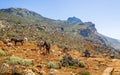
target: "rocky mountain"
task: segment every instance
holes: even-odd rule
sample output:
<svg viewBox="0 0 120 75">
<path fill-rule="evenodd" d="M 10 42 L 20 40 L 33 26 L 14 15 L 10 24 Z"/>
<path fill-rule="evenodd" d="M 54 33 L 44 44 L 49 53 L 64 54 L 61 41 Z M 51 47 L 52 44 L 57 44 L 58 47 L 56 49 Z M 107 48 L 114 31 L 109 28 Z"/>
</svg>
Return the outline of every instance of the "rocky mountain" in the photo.
<svg viewBox="0 0 120 75">
<path fill-rule="evenodd" d="M 0 9 L 0 75 L 108 75 L 110 74 L 115 75 L 119 75 L 120 70 L 120 60 L 116 58 L 120 58 L 119 52 L 114 49 L 110 42 L 114 42 L 116 43 L 118 42 L 113 39 L 102 35 L 102 34 L 98 33 L 94 23 L 90 22 L 83 22 L 79 19 L 75 17 L 68 18 L 68 20 L 55 20 L 44 17 L 32 11 L 26 10 L 28 9 L 18 8 L 10 8 L 6 9 Z M 50 53 L 45 53 L 47 52 L 45 48 L 38 47 L 37 45 L 40 41 L 41 40 L 50 43 Z M 10 42 L 10 38 L 23 38 L 26 40 L 22 43 L 24 44 L 17 42 L 15 46 L 15 42 Z M 84 56 L 84 54 L 87 49 L 88 50 L 87 54 L 91 54 L 89 58 Z M 115 55 L 112 54 L 114 53 Z"/>
<path fill-rule="evenodd" d="M 116 39 L 105 36 L 108 41 L 110 42 L 111 46 L 118 50 L 119 52 L 120 50 L 120 41 Z"/>
<path fill-rule="evenodd" d="M 48 40 L 52 42 L 54 41 L 56 43 L 55 41 L 57 41 L 58 44 L 69 45 L 71 47 L 73 47 L 73 42 L 75 46 L 74 47 L 78 49 L 82 42 L 83 45 L 85 41 L 90 43 L 102 45 L 105 48 L 112 48 L 110 44 L 109 40 L 108 40 L 104 37 L 100 35 L 99 34 L 96 29 L 95 26 L 95 24 L 91 22 L 83 22 L 78 18 L 74 17 L 70 17 L 66 20 L 55 20 L 44 17 L 37 13 L 32 11 L 26 10 L 28 9 L 18 8 L 10 8 L 6 9 L 0 9 L 0 18 L 1 34 L 2 38 L 6 37 L 28 37 L 32 39 L 33 38 L 38 38 L 43 37 L 43 38 Z M 62 42 L 63 41 L 65 42 Z"/>
<path fill-rule="evenodd" d="M 37 24 L 41 22 L 39 21 L 42 21 L 47 20 L 45 21 L 50 20 L 51 22 L 51 19 L 46 18 L 35 12 L 27 10 L 28 9 L 20 8 L 9 8 L 7 9 L 1 9 L 0 12 L 0 17 L 1 15 L 0 19 L 2 20 L 6 20 L 6 21 L 15 23 L 20 24 L 20 23 L 23 24 Z"/>
<path fill-rule="evenodd" d="M 28 9 L 20 8 L 8 8 L 7 10 L 5 9 L 1 9 L 0 11 L 8 13 L 14 15 L 18 15 L 22 17 L 30 16 L 43 17 L 41 15 L 36 13 L 32 11 L 26 10 Z"/>
<path fill-rule="evenodd" d="M 78 23 L 83 23 L 79 18 L 75 17 L 70 17 L 66 20 L 69 22 L 75 23 L 78 22 L 76 23 L 80 22 Z"/>
</svg>

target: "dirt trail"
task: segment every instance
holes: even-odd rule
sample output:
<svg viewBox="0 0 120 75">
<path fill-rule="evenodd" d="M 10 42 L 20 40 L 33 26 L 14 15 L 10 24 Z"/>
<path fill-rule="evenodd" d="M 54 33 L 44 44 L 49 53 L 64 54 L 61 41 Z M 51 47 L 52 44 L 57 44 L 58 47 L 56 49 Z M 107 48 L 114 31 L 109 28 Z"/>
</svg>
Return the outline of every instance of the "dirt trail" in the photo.
<svg viewBox="0 0 120 75">
<path fill-rule="evenodd" d="M 109 62 L 107 64 L 108 67 L 104 70 L 102 75 L 120 75 L 120 60 L 118 59 L 113 59 L 109 60 Z"/>
<path fill-rule="evenodd" d="M 113 68 L 114 66 L 114 70 L 112 74 L 113 75 L 120 75 L 120 60 L 118 59 L 113 59 L 112 62 Z"/>
<path fill-rule="evenodd" d="M 104 71 L 102 75 L 111 75 L 113 70 L 113 67 L 107 67 Z"/>
</svg>

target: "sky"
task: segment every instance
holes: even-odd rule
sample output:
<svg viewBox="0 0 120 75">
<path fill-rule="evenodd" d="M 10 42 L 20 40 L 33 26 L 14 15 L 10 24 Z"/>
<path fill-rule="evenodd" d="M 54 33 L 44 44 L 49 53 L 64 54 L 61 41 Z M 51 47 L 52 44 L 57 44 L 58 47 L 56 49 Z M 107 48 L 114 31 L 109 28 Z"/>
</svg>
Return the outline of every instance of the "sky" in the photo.
<svg viewBox="0 0 120 75">
<path fill-rule="evenodd" d="M 70 17 L 74 16 L 79 18 L 80 19 L 84 22 L 88 22 L 89 21 L 94 23 L 96 28 L 98 32 L 102 34 L 110 37 L 115 38 L 120 40 L 120 8 L 120 0 L 0 0 L 0 9 L 13 7 L 20 8 L 26 8 L 26 9 L 34 11 L 40 14 L 45 17 L 58 20 L 65 20 L 69 17 Z"/>
</svg>

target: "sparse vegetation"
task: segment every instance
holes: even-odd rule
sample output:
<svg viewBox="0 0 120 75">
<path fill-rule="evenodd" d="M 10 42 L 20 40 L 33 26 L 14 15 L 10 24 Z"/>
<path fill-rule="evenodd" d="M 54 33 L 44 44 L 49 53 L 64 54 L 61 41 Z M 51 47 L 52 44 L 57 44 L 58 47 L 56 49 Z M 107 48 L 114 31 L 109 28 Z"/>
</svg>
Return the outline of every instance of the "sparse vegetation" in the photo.
<svg viewBox="0 0 120 75">
<path fill-rule="evenodd" d="M 0 56 L 5 56 L 6 54 L 0 47 Z"/>
<path fill-rule="evenodd" d="M 9 34 L 8 33 L 7 37 L 11 38 L 16 36 L 13 34 Z"/>
<path fill-rule="evenodd" d="M 90 72 L 82 72 L 82 75 L 91 75 Z"/>
<path fill-rule="evenodd" d="M 33 60 L 29 59 L 23 59 L 19 57 L 15 56 L 11 56 L 7 58 L 6 61 L 7 63 L 12 64 L 17 64 L 25 66 L 33 65 Z"/>
<path fill-rule="evenodd" d="M 79 67 L 85 67 L 85 63 L 83 61 L 79 61 L 78 63 Z"/>
<path fill-rule="evenodd" d="M 77 60 L 79 59 L 74 59 L 69 55 L 67 56 L 63 56 L 63 57 L 60 61 L 62 65 L 62 66 L 66 67 L 64 66 L 69 67 L 75 69 L 78 67 L 85 67 L 85 66 L 84 62 Z"/>
<path fill-rule="evenodd" d="M 40 27 L 37 27 L 38 30 L 43 31 L 44 31 L 44 28 Z"/>
<path fill-rule="evenodd" d="M 88 23 L 80 23 L 82 24 L 76 23 L 72 23 L 65 21 L 58 20 L 54 20 L 43 17 L 40 15 L 29 11 L 24 9 L 20 9 L 14 10 L 14 7 L 12 12 L 11 10 L 11 13 L 9 13 L 10 9 L 6 12 L 0 11 L 0 25 L 2 25 L 5 27 L 0 28 L 0 38 L 4 39 L 8 38 L 9 39 L 13 37 L 20 38 L 27 38 L 28 40 L 21 46 L 14 46 L 14 42 L 13 45 L 9 47 L 8 47 L 5 42 L 3 45 L 3 41 L 0 40 L 0 45 L 3 49 L 0 49 L 0 62 L 1 60 L 0 65 L 4 62 L 8 64 L 8 66 L 0 68 L 0 72 L 4 72 L 0 74 L 0 75 L 5 74 L 9 72 L 13 75 L 22 75 L 23 71 L 23 69 L 31 69 L 24 72 L 34 72 L 41 75 L 45 74 L 53 75 L 54 73 L 53 71 L 59 72 L 59 73 L 63 72 L 63 74 L 63 75 L 67 75 L 68 72 L 75 72 L 70 74 L 81 75 L 91 75 L 91 74 L 95 75 L 95 74 L 91 73 L 95 71 L 101 72 L 101 70 L 105 69 L 106 66 L 98 66 L 98 67 L 94 69 L 94 66 L 97 65 L 101 64 L 102 65 L 106 65 L 106 63 L 103 60 L 103 63 L 98 63 L 97 57 L 99 57 L 98 55 L 102 56 L 101 54 L 105 53 L 109 56 L 110 51 L 111 49 L 106 47 L 103 39 L 91 33 L 97 32 L 96 31 L 96 30 L 92 23 L 86 22 Z M 43 54 L 43 55 L 38 52 L 37 53 L 36 43 L 41 41 L 41 39 L 50 42 L 51 46 L 51 49 L 50 54 L 46 55 Z M 96 54 L 95 55 L 95 60 L 94 57 L 91 59 L 92 56 L 91 56 L 89 60 L 84 59 L 84 57 L 82 57 L 82 52 L 86 49 L 90 50 L 91 54 L 92 55 Z M 115 61 L 110 62 L 108 61 L 111 61 L 109 59 L 105 60 L 109 63 L 107 65 L 111 65 L 110 63 L 113 63 Z M 62 51 L 65 46 L 69 49 L 65 52 Z M 17 70 L 16 67 L 14 70 L 13 66 L 17 66 Z M 77 60 L 79 59 L 76 57 L 80 57 L 81 60 Z M 35 59 L 33 65 L 33 60 L 30 58 Z M 49 59 L 53 61 L 51 61 L 47 62 Z M 60 56 L 61 57 L 63 58 L 59 60 Z M 69 54 L 67 55 L 63 55 L 67 53 Z M 62 69 L 60 70 L 54 70 L 56 69 Z M 7 58 L 6 55 L 6 50 L 7 52 Z M 27 12 L 29 14 L 26 14 L 26 10 Z M 88 67 L 93 67 L 92 69 Z M 28 59 L 23 59 L 23 58 L 27 58 Z M 45 64 L 41 63 L 46 62 Z M 66 73 L 67 74 L 64 74 L 65 71 Z M 17 11 L 18 13 L 15 12 Z M 10 56 L 13 55 L 15 56 Z M 102 60 L 104 59 L 103 57 Z M 93 65 L 91 64 L 94 63 Z M 47 64 L 47 69 L 46 67 Z M 63 66 L 62 68 L 60 67 Z M 85 71 L 87 72 L 82 72 Z"/>
<path fill-rule="evenodd" d="M 46 63 L 48 68 L 60 69 L 60 65 L 56 62 L 54 61 L 50 61 Z"/>
<path fill-rule="evenodd" d="M 77 66 L 66 66 L 73 69 L 77 69 Z"/>
</svg>

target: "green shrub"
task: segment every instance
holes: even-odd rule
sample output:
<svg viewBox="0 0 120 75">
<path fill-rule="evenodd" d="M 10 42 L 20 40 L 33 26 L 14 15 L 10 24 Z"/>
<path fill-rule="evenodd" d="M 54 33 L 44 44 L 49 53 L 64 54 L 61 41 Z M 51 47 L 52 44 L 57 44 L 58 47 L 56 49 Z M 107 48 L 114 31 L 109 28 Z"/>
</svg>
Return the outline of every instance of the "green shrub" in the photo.
<svg viewBox="0 0 120 75">
<path fill-rule="evenodd" d="M 7 35 L 9 38 L 14 37 L 16 36 L 13 34 L 7 34 Z"/>
<path fill-rule="evenodd" d="M 63 57 L 60 61 L 60 63 L 63 65 L 61 66 L 68 67 L 75 69 L 78 67 L 85 67 L 85 63 L 82 61 L 80 61 L 77 59 L 72 58 L 69 54 L 68 56 L 63 56 Z"/>
<path fill-rule="evenodd" d="M 12 64 L 17 64 L 25 66 L 32 65 L 33 63 L 34 62 L 30 59 L 23 59 L 17 56 L 10 56 L 12 57 L 8 57 L 6 60 L 7 63 Z"/>
<path fill-rule="evenodd" d="M 83 61 L 79 61 L 78 65 L 80 66 L 78 67 L 85 67 L 85 63 Z"/>
<path fill-rule="evenodd" d="M 48 68 L 60 69 L 60 65 L 57 63 L 53 61 L 48 61 L 50 62 L 46 63 Z"/>
<path fill-rule="evenodd" d="M 38 30 L 43 31 L 44 31 L 44 28 L 40 27 L 37 27 Z"/>
<path fill-rule="evenodd" d="M 12 57 L 9 57 L 6 59 L 7 63 L 14 64 L 20 64 L 20 63 L 22 59 L 20 57 L 14 56 L 10 56 Z"/>
<path fill-rule="evenodd" d="M 32 64 L 33 66 L 33 61 L 30 59 L 23 59 L 21 65 L 27 65 L 25 66 Z"/>
<path fill-rule="evenodd" d="M 90 72 L 82 72 L 82 75 L 91 75 Z"/>
<path fill-rule="evenodd" d="M 70 56 L 63 56 L 63 57 L 60 61 L 63 67 L 64 65 L 64 67 L 67 66 L 73 66 L 74 65 L 74 61 L 72 57 Z"/>
<path fill-rule="evenodd" d="M 68 66 L 68 67 L 73 69 L 77 69 L 77 66 Z"/>
<path fill-rule="evenodd" d="M 6 54 L 1 48 L 0 51 L 0 56 L 5 56 Z"/>
</svg>

